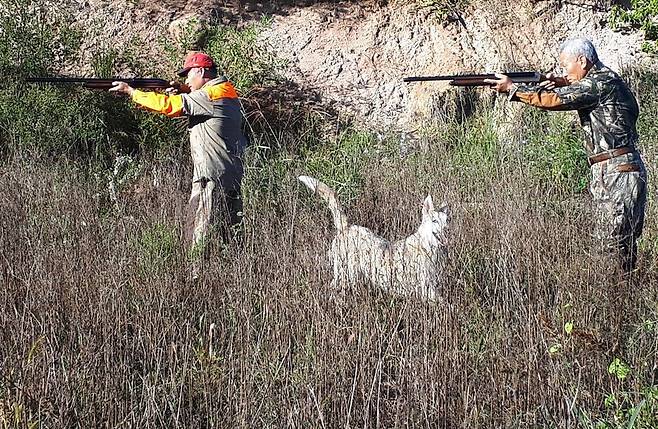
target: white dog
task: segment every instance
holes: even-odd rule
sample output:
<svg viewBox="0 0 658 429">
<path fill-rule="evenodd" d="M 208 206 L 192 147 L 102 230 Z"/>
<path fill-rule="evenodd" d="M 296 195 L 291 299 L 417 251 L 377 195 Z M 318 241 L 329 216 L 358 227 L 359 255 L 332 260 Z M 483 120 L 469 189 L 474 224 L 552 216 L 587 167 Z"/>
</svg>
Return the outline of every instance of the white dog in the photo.
<svg viewBox="0 0 658 429">
<path fill-rule="evenodd" d="M 444 230 L 448 221 L 447 206 L 443 206 L 437 211 L 434 207 L 431 196 L 425 198 L 422 209 L 422 221 L 416 232 L 405 239 L 392 243 L 375 235 L 372 231 L 360 226 L 350 226 L 336 198 L 336 194 L 330 187 L 316 179 L 306 176 L 300 176 L 299 180 L 326 201 L 332 214 L 337 233 L 332 242 L 330 254 L 333 265 L 333 278 L 332 287 L 343 288 L 348 284 L 360 281 L 367 281 L 386 291 L 406 295 L 414 294 L 424 299 L 432 301 L 437 300 L 436 287 L 446 254 Z"/>
</svg>

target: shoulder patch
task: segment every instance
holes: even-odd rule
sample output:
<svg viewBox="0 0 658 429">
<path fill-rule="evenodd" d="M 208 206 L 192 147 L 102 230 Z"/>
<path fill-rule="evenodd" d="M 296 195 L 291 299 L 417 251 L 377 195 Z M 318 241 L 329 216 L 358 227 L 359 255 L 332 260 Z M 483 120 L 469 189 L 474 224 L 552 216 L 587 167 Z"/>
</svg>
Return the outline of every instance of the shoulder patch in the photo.
<svg viewBox="0 0 658 429">
<path fill-rule="evenodd" d="M 214 101 L 225 98 L 233 99 L 238 98 L 237 92 L 233 86 L 230 82 L 225 82 L 205 88 L 204 88 L 210 100 Z"/>
</svg>

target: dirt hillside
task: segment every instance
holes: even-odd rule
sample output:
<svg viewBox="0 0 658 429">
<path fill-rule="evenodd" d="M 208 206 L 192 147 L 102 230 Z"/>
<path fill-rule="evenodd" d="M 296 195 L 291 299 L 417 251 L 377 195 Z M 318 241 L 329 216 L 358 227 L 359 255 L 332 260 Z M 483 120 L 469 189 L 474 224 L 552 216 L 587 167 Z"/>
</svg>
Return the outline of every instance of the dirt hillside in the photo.
<svg viewBox="0 0 658 429">
<path fill-rule="evenodd" d="M 551 70 L 555 67 L 558 47 L 565 38 L 585 35 L 594 41 L 603 62 L 617 69 L 652 61 L 639 51 L 641 33 L 624 34 L 612 31 L 607 24 L 608 10 L 597 2 L 563 2 L 556 0 L 522 0 L 514 6 L 476 0 L 458 8 L 446 8 L 436 5 L 444 2 L 423 2 L 434 6 L 420 6 L 418 2 L 326 2 L 300 1 L 274 2 L 175 0 L 154 3 L 126 0 L 89 0 L 79 10 L 79 19 L 109 36 L 110 44 L 116 47 L 125 46 L 137 36 L 143 41 L 139 54 L 159 58 L 157 39 L 178 37 L 192 19 L 200 22 L 215 21 L 238 24 L 271 16 L 271 23 L 259 39 L 286 62 L 284 75 L 302 87 L 315 90 L 341 111 L 377 128 L 409 128 L 422 119 L 432 118 L 442 102 L 441 94 L 447 85 L 437 83 L 405 85 L 401 80 L 403 76 L 527 69 Z M 172 65 L 162 63 L 163 74 Z"/>
</svg>

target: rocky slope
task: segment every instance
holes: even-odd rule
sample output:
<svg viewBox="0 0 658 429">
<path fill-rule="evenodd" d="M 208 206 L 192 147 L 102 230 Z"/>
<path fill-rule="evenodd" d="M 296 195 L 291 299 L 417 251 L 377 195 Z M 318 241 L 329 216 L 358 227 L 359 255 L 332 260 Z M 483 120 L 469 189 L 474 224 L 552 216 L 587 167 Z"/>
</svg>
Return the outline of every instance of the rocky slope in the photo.
<svg viewBox="0 0 658 429">
<path fill-rule="evenodd" d="M 628 65 L 643 65 L 652 61 L 638 51 L 642 35 L 612 32 L 606 25 L 607 11 L 597 3 L 565 2 L 557 0 L 522 0 L 516 4 L 475 0 L 462 7 L 446 10 L 436 5 L 444 2 L 423 2 L 434 6 L 418 6 L 419 2 L 313 2 L 307 1 L 271 3 L 171 0 L 154 4 L 141 1 L 119 0 L 90 0 L 80 4 L 79 17 L 80 21 L 96 23 L 106 37 L 97 39 L 113 46 L 125 46 L 136 34 L 145 42 L 138 55 L 160 56 L 156 43 L 147 43 L 163 37 L 177 37 L 192 18 L 203 22 L 214 18 L 226 23 L 237 23 L 258 19 L 265 13 L 272 15 L 272 22 L 259 39 L 286 62 L 284 75 L 302 87 L 316 91 L 340 110 L 378 128 L 409 128 L 420 120 L 431 118 L 440 108 L 447 85 L 439 83 L 402 84 L 403 76 L 522 69 L 553 70 L 559 45 L 565 38 L 583 35 L 592 39 L 605 63 L 618 69 Z"/>
<path fill-rule="evenodd" d="M 447 87 L 440 83 L 402 84 L 401 77 L 412 75 L 452 74 L 466 71 L 481 72 L 530 68 L 548 71 L 554 69 L 560 42 L 567 38 L 582 35 L 591 38 L 598 48 L 603 61 L 617 69 L 647 60 L 639 51 L 641 34 L 625 35 L 611 31 L 605 24 L 606 13 L 589 6 L 540 1 L 496 10 L 484 3 L 476 3 L 461 11 L 453 11 L 445 18 L 431 9 L 412 5 L 392 6 L 369 12 L 357 7 L 336 8 L 328 6 L 297 10 L 289 16 L 276 17 L 271 27 L 262 37 L 289 63 L 288 75 L 295 80 L 320 89 L 323 94 L 371 123 L 381 126 L 405 126 L 419 118 L 431 117 L 443 98 L 436 96 Z"/>
</svg>

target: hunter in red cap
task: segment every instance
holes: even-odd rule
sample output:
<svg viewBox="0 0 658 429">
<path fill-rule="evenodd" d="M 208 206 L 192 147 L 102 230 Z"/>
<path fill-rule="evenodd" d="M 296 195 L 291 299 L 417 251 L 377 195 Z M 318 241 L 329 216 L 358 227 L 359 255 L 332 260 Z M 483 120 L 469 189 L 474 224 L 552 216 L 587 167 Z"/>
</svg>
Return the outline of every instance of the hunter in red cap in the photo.
<svg viewBox="0 0 658 429">
<path fill-rule="evenodd" d="M 186 86 L 174 81 L 166 93 L 146 92 L 135 89 L 124 82 L 113 82 L 114 87 L 109 91 L 127 94 L 140 107 L 172 117 L 187 116 L 192 159 L 194 167 L 185 231 L 185 240 L 194 259 L 192 266 L 192 277 L 200 276 L 203 260 L 204 248 L 212 231 L 222 232 L 224 237 L 231 238 L 239 229 L 242 219 L 241 181 L 243 174 L 242 156 L 246 145 L 246 139 L 242 132 L 242 112 L 237 93 L 231 82 L 218 74 L 216 64 L 210 56 L 202 52 L 191 52 L 185 59 L 183 67 L 177 74 L 185 78 Z"/>
</svg>

